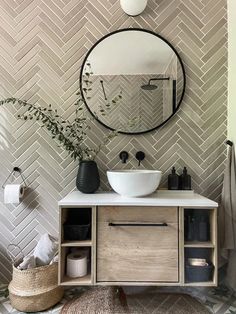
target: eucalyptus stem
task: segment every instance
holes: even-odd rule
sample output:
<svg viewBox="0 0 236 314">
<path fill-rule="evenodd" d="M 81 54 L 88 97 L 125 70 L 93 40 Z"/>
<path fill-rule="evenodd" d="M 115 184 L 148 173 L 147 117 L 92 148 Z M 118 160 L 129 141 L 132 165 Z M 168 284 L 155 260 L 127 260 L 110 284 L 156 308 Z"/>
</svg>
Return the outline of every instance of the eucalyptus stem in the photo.
<svg viewBox="0 0 236 314">
<path fill-rule="evenodd" d="M 42 125 L 51 135 L 53 139 L 57 140 L 60 144 L 70 155 L 75 160 L 94 159 L 104 145 L 106 145 L 112 138 L 118 134 L 118 132 L 111 132 L 106 136 L 104 137 L 103 142 L 98 145 L 97 149 L 92 149 L 86 146 L 85 141 L 87 135 L 86 130 L 91 128 L 88 124 L 88 118 L 78 113 L 84 108 L 84 100 L 79 89 L 77 93 L 78 98 L 75 103 L 76 108 L 75 113 L 75 118 L 73 122 L 64 119 L 58 115 L 57 110 L 52 108 L 51 104 L 47 107 L 42 107 L 28 103 L 27 101 L 12 97 L 0 101 L 0 106 L 8 103 L 17 104 L 27 108 L 26 112 L 17 117 L 25 121 L 32 120 L 41 121 Z M 87 63 L 87 68 L 84 75 L 84 82 L 83 91 L 89 100 L 88 93 L 92 90 L 91 87 L 92 82 L 90 77 L 93 73 L 91 69 L 91 64 Z M 122 98 L 121 94 L 111 100 L 114 105 Z M 104 110 L 101 110 L 105 115 Z"/>
<path fill-rule="evenodd" d="M 49 105 L 49 108 L 36 106 L 27 102 L 26 101 L 11 97 L 0 101 L 0 106 L 9 103 L 18 104 L 28 108 L 26 113 L 17 116 L 25 121 L 35 119 L 37 122 L 38 120 L 42 122 L 42 127 L 45 127 L 51 134 L 53 139 L 58 140 L 61 145 L 67 150 L 74 159 L 83 160 L 83 151 L 88 156 L 88 149 L 82 149 L 81 144 L 84 140 L 84 136 L 79 135 L 72 131 L 73 126 L 69 121 L 65 121 L 58 115 L 56 110 L 52 110 L 51 105 Z M 65 134 L 67 131 L 67 137 Z M 66 124 L 66 126 L 63 125 Z"/>
<path fill-rule="evenodd" d="M 106 136 L 104 137 L 103 142 L 98 145 L 97 149 L 92 149 L 86 146 L 85 139 L 87 135 L 86 130 L 91 128 L 90 127 L 87 122 L 87 118 L 79 116 L 79 111 L 82 110 L 83 99 L 80 96 L 75 104 L 77 107 L 75 113 L 75 118 L 73 122 L 64 119 L 58 115 L 57 110 L 52 109 L 51 103 L 48 107 L 41 107 L 38 105 L 34 105 L 24 100 L 12 97 L 0 101 L 0 106 L 8 103 L 17 104 L 24 107 L 27 107 L 27 112 L 18 115 L 18 118 L 22 119 L 23 121 L 32 120 L 40 121 L 42 124 L 41 126 L 46 128 L 49 133 L 51 133 L 52 138 L 58 141 L 63 148 L 67 151 L 74 160 L 94 159 L 104 145 L 106 145 L 113 137 L 117 135 L 117 132 L 111 132 Z M 80 91 L 79 93 L 76 95 L 80 95 Z"/>
</svg>

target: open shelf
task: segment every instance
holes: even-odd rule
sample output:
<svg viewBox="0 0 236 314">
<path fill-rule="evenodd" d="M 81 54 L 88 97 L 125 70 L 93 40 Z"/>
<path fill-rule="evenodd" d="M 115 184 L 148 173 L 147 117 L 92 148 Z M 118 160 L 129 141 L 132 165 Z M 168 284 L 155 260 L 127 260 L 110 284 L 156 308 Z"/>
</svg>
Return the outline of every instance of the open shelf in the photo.
<svg viewBox="0 0 236 314">
<path fill-rule="evenodd" d="M 196 242 L 202 243 L 206 243 L 213 242 L 214 235 L 213 234 L 213 210 L 211 209 L 188 209 L 188 208 L 184 210 L 184 234 L 185 242 L 198 243 Z"/>
<path fill-rule="evenodd" d="M 216 234 L 217 220 L 216 209 L 212 208 L 185 208 L 183 213 L 184 219 L 184 232 L 183 237 L 184 241 L 183 246 L 184 250 L 183 263 L 184 268 L 183 281 L 184 286 L 216 286 L 217 280 L 217 241 Z M 189 258 L 204 259 L 206 260 L 207 265 L 199 266 L 190 265 L 188 260 Z"/>
<path fill-rule="evenodd" d="M 191 241 L 187 241 L 184 243 L 184 247 L 189 248 L 213 248 L 215 247 L 213 243 L 210 241 L 205 242 Z"/>
<path fill-rule="evenodd" d="M 84 285 L 90 285 L 92 284 L 91 273 L 90 273 L 83 277 L 73 278 L 71 278 L 65 275 L 64 275 L 60 284 L 64 286 L 70 286 L 75 285 L 73 286 Z"/>
<path fill-rule="evenodd" d="M 77 241 L 71 241 L 65 240 L 67 241 L 63 241 L 61 244 L 62 247 L 87 247 L 92 246 L 92 242 L 91 240 Z"/>
<path fill-rule="evenodd" d="M 60 207 L 60 227 L 59 266 L 59 285 L 66 286 L 76 286 L 93 285 L 95 276 L 95 249 L 96 219 L 96 208 L 91 206 L 87 207 Z M 87 255 L 87 275 L 80 277 L 73 278 L 68 276 L 69 272 L 67 272 L 67 256 L 72 253 L 80 255 L 81 253 Z M 76 230 L 77 226 L 84 225 L 82 224 L 89 225 L 89 229 L 87 234 L 82 234 Z M 65 224 L 73 227 L 70 235 L 64 227 Z"/>
<path fill-rule="evenodd" d="M 66 244 L 70 242 L 73 243 L 77 243 L 81 242 L 81 247 L 85 241 L 91 240 L 91 233 L 92 211 L 92 207 L 84 207 L 82 208 L 61 208 L 61 232 L 60 239 L 62 244 Z"/>
<path fill-rule="evenodd" d="M 91 271 L 93 271 L 93 269 L 91 263 L 92 258 L 93 260 L 92 247 L 90 246 L 85 246 L 81 247 L 75 246 L 61 246 L 60 249 L 60 253 L 61 259 L 59 262 L 60 267 L 59 280 L 60 285 L 79 285 L 91 285 L 93 280 L 93 275 Z M 73 253 L 76 255 L 85 254 L 87 257 L 87 273 L 86 275 L 82 277 L 78 277 L 74 278 L 67 275 L 67 257 L 69 253 Z"/>
<path fill-rule="evenodd" d="M 186 286 L 197 286 L 202 287 L 206 286 L 204 287 L 213 286 L 217 286 L 217 284 L 213 281 L 207 281 L 203 282 L 187 282 L 183 285 Z"/>
</svg>

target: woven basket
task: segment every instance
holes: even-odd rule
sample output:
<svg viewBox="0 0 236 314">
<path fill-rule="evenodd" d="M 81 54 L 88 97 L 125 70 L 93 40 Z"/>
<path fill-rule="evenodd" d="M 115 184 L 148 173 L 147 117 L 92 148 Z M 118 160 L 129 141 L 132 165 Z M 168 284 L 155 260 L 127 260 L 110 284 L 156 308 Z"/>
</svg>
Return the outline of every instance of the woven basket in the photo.
<svg viewBox="0 0 236 314">
<path fill-rule="evenodd" d="M 31 269 L 24 270 L 20 270 L 16 267 L 19 263 L 19 261 L 13 263 L 13 276 L 8 288 L 10 301 L 12 306 L 16 309 L 23 312 L 36 312 L 45 310 L 51 307 L 57 303 L 62 299 L 64 292 L 63 288 L 58 285 L 58 263 L 53 263 L 52 265 L 48 265 Z"/>
</svg>

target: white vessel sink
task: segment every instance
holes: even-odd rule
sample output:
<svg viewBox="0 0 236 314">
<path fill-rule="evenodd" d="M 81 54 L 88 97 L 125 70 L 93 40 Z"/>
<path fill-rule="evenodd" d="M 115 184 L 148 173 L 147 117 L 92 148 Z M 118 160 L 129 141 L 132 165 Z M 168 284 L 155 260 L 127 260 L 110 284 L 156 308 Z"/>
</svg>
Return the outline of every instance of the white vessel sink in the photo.
<svg viewBox="0 0 236 314">
<path fill-rule="evenodd" d="M 162 172 L 155 170 L 111 170 L 107 172 L 108 180 L 113 190 L 119 194 L 123 196 L 132 197 L 136 197 L 148 195 L 154 192 L 158 188 L 161 178 Z"/>
</svg>

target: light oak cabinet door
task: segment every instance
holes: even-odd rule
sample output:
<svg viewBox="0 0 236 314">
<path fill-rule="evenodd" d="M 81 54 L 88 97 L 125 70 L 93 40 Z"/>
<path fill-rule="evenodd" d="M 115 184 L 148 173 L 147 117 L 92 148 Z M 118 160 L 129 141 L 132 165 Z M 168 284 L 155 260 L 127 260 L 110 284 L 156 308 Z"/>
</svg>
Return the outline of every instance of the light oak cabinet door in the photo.
<svg viewBox="0 0 236 314">
<path fill-rule="evenodd" d="M 98 207 L 97 244 L 97 282 L 179 282 L 178 233 L 178 207 L 133 207 L 129 206 L 115 207 L 104 207 Z"/>
</svg>

